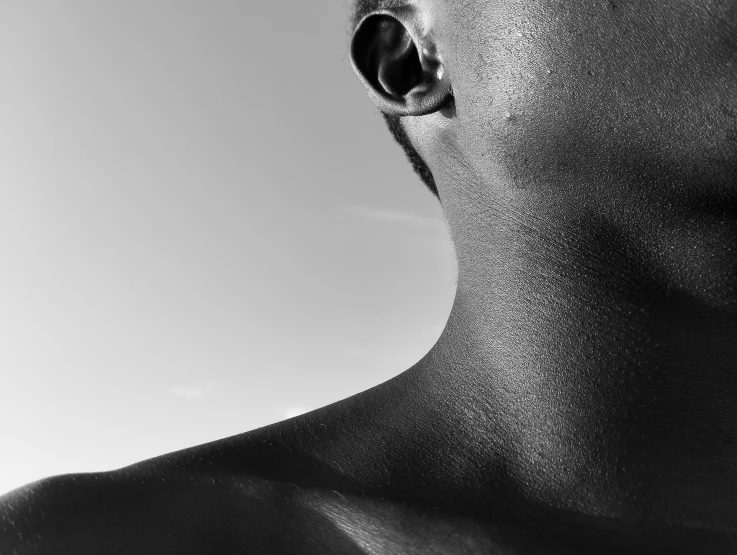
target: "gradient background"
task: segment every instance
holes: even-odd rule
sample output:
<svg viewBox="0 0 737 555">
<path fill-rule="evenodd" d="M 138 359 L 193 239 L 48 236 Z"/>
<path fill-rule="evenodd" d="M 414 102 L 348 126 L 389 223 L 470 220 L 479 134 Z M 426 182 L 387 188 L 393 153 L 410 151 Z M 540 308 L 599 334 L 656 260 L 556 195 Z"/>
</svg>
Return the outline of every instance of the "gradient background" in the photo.
<svg viewBox="0 0 737 555">
<path fill-rule="evenodd" d="M 310 2 L 289 0 L 249 1 L 78 0 L 31 2 L 16 0 L 0 4 L 0 384 L 0 493 L 48 475 L 112 469 L 167 452 L 237 434 L 340 400 L 387 380 L 413 365 L 432 347 L 447 320 L 455 290 L 455 261 L 439 204 L 413 174 L 351 70 L 348 55 L 347 0 Z"/>
</svg>

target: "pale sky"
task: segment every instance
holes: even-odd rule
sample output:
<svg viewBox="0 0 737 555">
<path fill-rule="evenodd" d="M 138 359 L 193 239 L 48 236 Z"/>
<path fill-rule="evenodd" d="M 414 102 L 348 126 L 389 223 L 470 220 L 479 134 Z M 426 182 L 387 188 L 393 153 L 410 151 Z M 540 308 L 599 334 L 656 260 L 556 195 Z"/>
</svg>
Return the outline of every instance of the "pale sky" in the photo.
<svg viewBox="0 0 737 555">
<path fill-rule="evenodd" d="M 0 3 L 0 371 L 0 493 L 48 475 L 113 469 L 150 457 L 254 429 L 336 401 L 378 384 L 409 368 L 431 348 L 447 320 L 455 290 L 455 262 L 440 206 L 410 169 L 351 70 L 347 54 L 347 1 L 239 1 L 67 0 L 63 2 L 10 0 Z"/>
</svg>

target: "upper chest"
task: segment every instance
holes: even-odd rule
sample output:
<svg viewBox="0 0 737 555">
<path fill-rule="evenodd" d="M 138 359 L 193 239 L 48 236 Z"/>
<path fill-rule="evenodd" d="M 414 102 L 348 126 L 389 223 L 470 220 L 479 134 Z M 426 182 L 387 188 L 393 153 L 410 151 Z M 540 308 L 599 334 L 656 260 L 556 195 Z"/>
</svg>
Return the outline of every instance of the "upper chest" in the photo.
<svg viewBox="0 0 737 555">
<path fill-rule="evenodd" d="M 248 543 L 261 545 L 264 553 L 285 553 L 360 555 L 455 555 L 523 555 L 537 553 L 620 553 L 624 545 L 616 540 L 615 533 L 602 536 L 564 532 L 549 526 L 537 526 L 536 522 L 491 521 L 470 516 L 454 515 L 439 509 L 420 507 L 378 499 L 347 495 L 334 491 L 302 489 L 295 485 L 268 483 L 254 488 L 252 484 L 240 487 L 244 497 L 241 523 Z M 631 548 L 630 553 L 641 552 Z M 652 549 L 642 552 L 653 553 Z"/>
<path fill-rule="evenodd" d="M 262 495 L 257 517 L 249 519 L 249 534 L 256 534 L 257 542 L 264 546 L 264 553 L 285 553 L 360 555 L 441 555 L 468 554 L 521 555 L 545 553 L 589 554 L 624 553 L 736 553 L 737 539 L 707 531 L 687 530 L 653 525 L 650 530 L 634 532 L 625 524 L 614 525 L 591 522 L 581 523 L 580 527 L 537 518 L 525 522 L 501 519 L 497 521 L 449 514 L 436 508 L 418 507 L 376 499 L 345 495 L 335 491 L 303 490 L 291 484 L 270 485 L 268 494 Z"/>
</svg>

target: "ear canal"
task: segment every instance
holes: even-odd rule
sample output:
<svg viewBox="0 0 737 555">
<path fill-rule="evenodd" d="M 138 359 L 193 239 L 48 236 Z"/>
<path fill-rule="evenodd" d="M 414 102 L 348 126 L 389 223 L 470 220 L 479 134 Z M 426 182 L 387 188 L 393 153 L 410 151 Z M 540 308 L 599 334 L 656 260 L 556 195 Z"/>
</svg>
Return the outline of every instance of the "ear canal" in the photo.
<svg viewBox="0 0 737 555">
<path fill-rule="evenodd" d="M 388 94 L 398 97 L 402 97 L 411 91 L 422 79 L 423 70 L 417 50 L 411 37 L 406 31 L 403 26 L 394 20 L 395 25 L 385 20 L 379 23 L 380 34 L 380 38 L 385 44 L 384 54 L 379 56 L 377 76 L 378 82 Z"/>
<path fill-rule="evenodd" d="M 402 24 L 394 18 L 386 15 L 377 15 L 369 18 L 362 23 L 353 40 L 353 58 L 358 69 L 371 86 L 375 87 L 380 92 L 398 97 L 402 96 L 411 90 L 422 78 L 422 68 L 417 51 L 411 37 Z"/>
<path fill-rule="evenodd" d="M 442 89 L 444 84 L 446 93 L 450 91 L 446 83 L 438 82 L 438 73 L 425 70 L 422 59 L 410 33 L 398 18 L 383 13 L 367 17 L 359 26 L 354 35 L 351 48 L 351 56 L 354 67 L 369 91 L 369 95 L 381 111 L 394 115 L 419 115 L 428 113 L 441 107 L 440 101 L 445 95 Z M 425 60 L 426 63 L 433 64 L 436 60 Z"/>
</svg>

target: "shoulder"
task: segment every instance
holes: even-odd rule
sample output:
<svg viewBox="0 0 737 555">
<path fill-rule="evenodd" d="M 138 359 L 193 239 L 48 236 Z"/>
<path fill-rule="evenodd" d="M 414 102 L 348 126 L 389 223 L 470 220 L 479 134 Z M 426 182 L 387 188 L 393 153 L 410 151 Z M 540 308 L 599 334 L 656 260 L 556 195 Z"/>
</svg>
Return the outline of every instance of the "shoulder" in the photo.
<svg viewBox="0 0 737 555">
<path fill-rule="evenodd" d="M 239 478 L 208 476 L 198 473 L 164 474 L 142 473 L 123 469 L 117 472 L 63 475 L 44 479 L 15 490 L 0 498 L 0 553 L 9 555 L 42 554 L 66 555 L 107 554 L 169 554 L 188 555 L 222 553 L 311 553 L 348 555 L 362 552 L 324 513 L 313 492 L 292 484 L 253 478 Z"/>
<path fill-rule="evenodd" d="M 135 541 L 144 536 L 156 547 L 164 539 L 179 510 L 177 487 L 164 487 L 129 476 L 120 476 L 113 473 L 71 474 L 46 478 L 17 489 L 0 498 L 0 552 L 21 554 L 30 553 L 126 553 L 134 549 L 145 553 Z"/>
<path fill-rule="evenodd" d="M 160 476 L 118 471 L 107 473 L 64 475 L 44 479 L 15 490 L 0 498 L 0 553 L 9 554 L 43 553 L 66 554 L 108 553 L 112 554 L 177 553 L 182 554 L 239 552 L 243 547 L 240 543 L 263 542 L 263 538 L 256 537 L 263 528 L 264 507 L 269 505 L 268 486 L 257 484 L 236 485 L 198 475 L 189 474 Z"/>
</svg>

